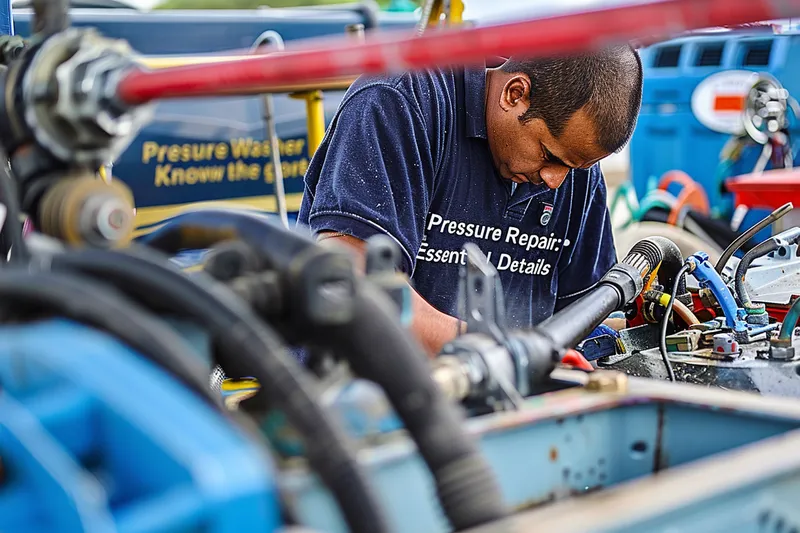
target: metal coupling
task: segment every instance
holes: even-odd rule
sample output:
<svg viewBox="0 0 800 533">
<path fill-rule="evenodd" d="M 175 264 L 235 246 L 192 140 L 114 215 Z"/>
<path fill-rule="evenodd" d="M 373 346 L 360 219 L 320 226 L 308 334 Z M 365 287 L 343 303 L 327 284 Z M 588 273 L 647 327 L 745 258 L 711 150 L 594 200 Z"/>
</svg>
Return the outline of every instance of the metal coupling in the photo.
<svg viewBox="0 0 800 533">
<path fill-rule="evenodd" d="M 456 402 L 460 402 L 470 394 L 471 383 L 469 374 L 464 364 L 458 357 L 442 355 L 435 359 L 432 364 L 432 368 L 431 377 L 446 397 Z"/>
<path fill-rule="evenodd" d="M 129 107 L 116 98 L 117 86 L 126 71 L 135 65 L 133 53 L 125 41 L 105 38 L 90 29 L 71 28 L 46 39 L 36 50 L 29 67 L 24 72 L 22 83 L 22 94 L 25 121 L 39 144 L 59 160 L 96 169 L 106 162 L 114 160 L 128 145 L 148 117 L 149 106 Z"/>
<path fill-rule="evenodd" d="M 384 235 L 376 235 L 367 239 L 366 254 L 366 278 L 385 292 L 395 304 L 401 324 L 406 327 L 410 326 L 413 319 L 412 294 L 408 279 L 399 269 L 401 262 L 401 251 L 398 245 L 390 238 Z"/>
<path fill-rule="evenodd" d="M 133 205 L 133 197 L 129 189 L 120 181 L 106 182 L 88 174 L 64 178 L 48 188 L 42 198 L 39 211 L 39 228 L 44 234 L 60 239 L 73 246 L 88 246 L 104 248 L 120 247 L 128 244 L 133 236 L 135 211 Z"/>
<path fill-rule="evenodd" d="M 772 342 L 769 349 L 769 358 L 774 360 L 787 361 L 792 361 L 795 357 L 795 350 L 794 345 Z"/>
</svg>

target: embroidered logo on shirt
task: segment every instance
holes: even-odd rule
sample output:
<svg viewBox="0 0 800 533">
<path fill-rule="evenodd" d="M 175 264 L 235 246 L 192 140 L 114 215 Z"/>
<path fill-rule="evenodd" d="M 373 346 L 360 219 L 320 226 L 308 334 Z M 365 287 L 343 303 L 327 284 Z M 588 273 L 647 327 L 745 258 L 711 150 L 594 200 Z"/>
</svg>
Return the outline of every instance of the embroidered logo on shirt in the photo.
<svg viewBox="0 0 800 533">
<path fill-rule="evenodd" d="M 554 205 L 542 202 L 542 213 L 540 217 L 540 226 L 547 226 L 551 219 L 553 210 L 553 206 Z"/>
</svg>

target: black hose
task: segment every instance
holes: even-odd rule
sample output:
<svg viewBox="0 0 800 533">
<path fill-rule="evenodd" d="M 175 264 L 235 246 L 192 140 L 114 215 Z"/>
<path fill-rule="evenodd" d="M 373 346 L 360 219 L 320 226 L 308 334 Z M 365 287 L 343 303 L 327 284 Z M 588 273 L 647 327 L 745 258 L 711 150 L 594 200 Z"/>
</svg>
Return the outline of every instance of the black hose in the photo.
<svg viewBox="0 0 800 533">
<path fill-rule="evenodd" d="M 345 327 L 326 328 L 318 337 L 337 354 L 347 359 L 355 373 L 374 381 L 382 387 L 405 426 L 414 439 L 435 480 L 440 503 L 454 530 L 459 531 L 502 518 L 507 512 L 493 472 L 471 440 L 462 430 L 462 420 L 457 411 L 447 400 L 431 378 L 429 364 L 420 349 L 397 323 L 391 301 L 377 289 L 364 282 L 358 287 L 352 322 Z"/>
<path fill-rule="evenodd" d="M 71 274 L 29 271 L 15 268 L 8 268 L 0 272 L 0 306 L 14 313 L 14 306 L 35 306 L 47 312 L 54 312 L 79 322 L 88 324 L 108 332 L 170 372 L 192 390 L 216 406 L 221 407 L 221 401 L 208 387 L 209 370 L 176 332 L 112 289 L 98 284 L 92 279 Z"/>
<path fill-rule="evenodd" d="M 277 408 L 285 413 L 291 426 L 298 431 L 303 439 L 307 459 L 337 502 L 351 531 L 361 533 L 382 533 L 389 530 L 378 501 L 349 446 L 343 431 L 335 422 L 335 417 L 319 404 L 311 380 L 288 353 L 278 336 L 222 285 L 199 273 L 190 279 L 155 252 L 132 248 L 124 254 L 100 250 L 89 250 L 54 256 L 51 268 L 79 271 L 108 281 L 151 304 L 202 324 L 211 334 L 219 339 L 220 353 L 219 362 L 228 372 L 256 377 L 261 384 L 261 392 L 247 402 L 263 402 L 267 408 Z"/>
<path fill-rule="evenodd" d="M 640 294 L 645 280 L 661 265 L 665 254 L 674 255 L 674 248 L 678 247 L 667 239 L 659 237 L 649 237 L 636 243 L 622 260 L 611 268 L 598 283 L 581 297 L 537 326 L 536 330 L 552 341 L 552 346 L 559 350 L 577 345 L 613 312 L 621 309 Z"/>
<path fill-rule="evenodd" d="M 749 292 L 746 287 L 745 282 L 746 273 L 753 261 L 770 253 L 781 247 L 780 243 L 774 238 L 770 238 L 756 246 L 743 256 L 737 267 L 735 275 L 735 287 L 738 299 L 745 310 L 754 308 L 755 307 L 750 298 Z"/>
<path fill-rule="evenodd" d="M 561 348 L 574 346 L 582 341 L 613 312 L 625 304 L 619 291 L 611 285 L 600 285 L 591 291 L 588 297 L 580 298 L 557 313 L 539 324 L 536 328 L 552 340 L 554 346 Z"/>
<path fill-rule="evenodd" d="M 793 209 L 793 204 L 790 202 L 785 204 L 768 215 L 739 236 L 725 249 L 717 262 L 714 269 L 721 275 L 727 263 L 730 259 L 743 245 L 760 231 L 781 218 L 786 214 Z"/>
<path fill-rule="evenodd" d="M 669 356 L 666 344 L 667 329 L 670 317 L 672 314 L 674 303 L 678 290 L 678 279 L 682 279 L 691 268 L 691 264 L 686 264 L 677 272 L 676 280 L 672 287 L 671 295 L 666 307 L 664 315 L 661 320 L 659 340 L 659 347 L 661 354 L 669 380 L 673 382 L 676 380 Z"/>
<path fill-rule="evenodd" d="M 678 277 L 678 273 L 685 262 L 679 247 L 675 243 L 668 239 L 663 237 L 656 236 L 649 239 L 658 243 L 661 249 L 663 255 L 658 272 L 659 282 L 664 288 L 673 287 L 676 283 L 678 284 L 677 293 L 679 297 L 687 294 L 685 276 Z M 689 303 L 691 303 L 691 296 L 689 296 Z"/>
</svg>

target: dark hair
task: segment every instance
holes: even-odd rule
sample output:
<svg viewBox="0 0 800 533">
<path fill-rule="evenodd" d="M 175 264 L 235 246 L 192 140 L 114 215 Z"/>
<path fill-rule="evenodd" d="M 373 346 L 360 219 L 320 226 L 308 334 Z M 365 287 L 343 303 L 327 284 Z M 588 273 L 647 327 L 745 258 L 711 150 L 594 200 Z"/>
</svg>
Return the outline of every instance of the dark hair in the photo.
<svg viewBox="0 0 800 533">
<path fill-rule="evenodd" d="M 609 152 L 619 152 L 632 137 L 641 103 L 643 73 L 641 60 L 636 50 L 629 46 L 612 46 L 590 54 L 564 57 L 526 60 L 512 57 L 502 65 L 501 70 L 508 73 L 522 73 L 528 76 L 531 82 L 531 106 L 521 117 L 523 123 L 539 117 L 543 120 L 554 137 L 559 138 L 573 114 L 583 108 L 594 123 L 600 146 Z"/>
</svg>

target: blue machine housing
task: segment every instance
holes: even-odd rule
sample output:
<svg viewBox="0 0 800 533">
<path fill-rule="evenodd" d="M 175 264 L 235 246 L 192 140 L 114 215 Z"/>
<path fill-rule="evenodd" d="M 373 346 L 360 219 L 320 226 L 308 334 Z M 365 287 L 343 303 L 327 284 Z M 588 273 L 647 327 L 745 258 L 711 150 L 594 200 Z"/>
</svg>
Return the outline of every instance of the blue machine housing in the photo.
<svg viewBox="0 0 800 533">
<path fill-rule="evenodd" d="M 750 173 L 761 149 L 749 150 L 733 168 L 722 176 L 718 175 L 719 154 L 730 136 L 709 129 L 698 120 L 691 108 L 692 94 L 699 84 L 710 75 L 724 71 L 738 70 L 769 73 L 775 76 L 793 96 L 800 97 L 800 36 L 796 33 L 777 34 L 769 30 L 752 29 L 690 36 L 671 40 L 643 49 L 641 54 L 644 70 L 643 101 L 637 127 L 630 145 L 632 178 L 639 199 L 646 194 L 650 177 L 660 178 L 665 172 L 675 169 L 684 171 L 705 188 L 711 207 L 728 218 L 732 211 L 732 196 L 722 191 L 722 180 L 729 176 Z M 746 218 L 743 227 L 748 227 L 764 214 L 759 210 Z M 800 121 L 794 120 L 790 131 L 796 140 L 800 129 Z"/>
<path fill-rule="evenodd" d="M 0 337 L 0 496 L 0 531 L 11 533 L 80 532 L 125 533 L 205 531 L 211 533 L 276 530 L 280 521 L 274 469 L 263 449 L 207 404 L 157 367 L 105 334 L 70 322 L 56 321 L 16 327 L 3 327 Z"/>
</svg>

